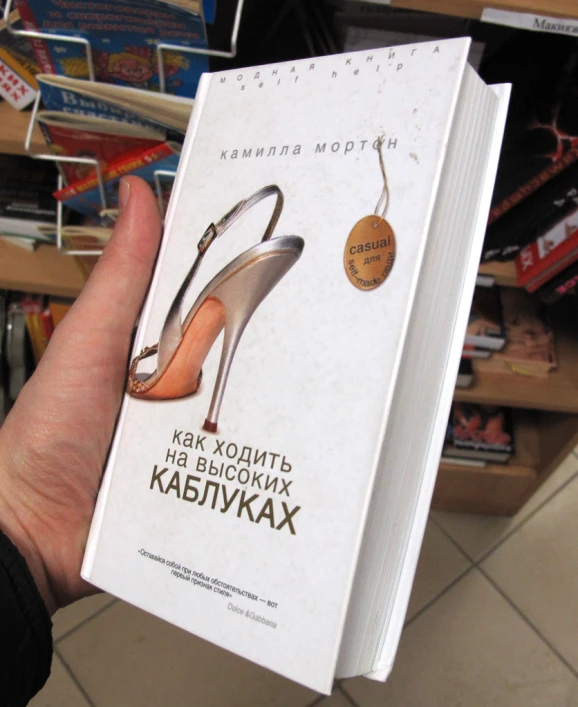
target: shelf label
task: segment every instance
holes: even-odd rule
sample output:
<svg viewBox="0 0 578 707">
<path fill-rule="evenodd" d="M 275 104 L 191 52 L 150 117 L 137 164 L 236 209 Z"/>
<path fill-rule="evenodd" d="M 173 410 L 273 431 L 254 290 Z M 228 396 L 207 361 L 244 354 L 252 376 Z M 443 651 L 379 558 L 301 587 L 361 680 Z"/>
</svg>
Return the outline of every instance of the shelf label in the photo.
<svg viewBox="0 0 578 707">
<path fill-rule="evenodd" d="M 507 11 L 487 8 L 483 10 L 481 21 L 528 30 L 566 35 L 578 37 L 578 20 L 551 17 L 526 13 Z"/>
</svg>

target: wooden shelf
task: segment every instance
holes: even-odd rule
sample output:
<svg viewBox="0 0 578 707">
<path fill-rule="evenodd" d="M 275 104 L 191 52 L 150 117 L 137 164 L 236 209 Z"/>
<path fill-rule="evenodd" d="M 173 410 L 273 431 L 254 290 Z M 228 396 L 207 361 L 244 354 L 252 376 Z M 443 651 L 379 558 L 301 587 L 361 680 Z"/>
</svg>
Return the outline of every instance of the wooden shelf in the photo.
<svg viewBox="0 0 578 707">
<path fill-rule="evenodd" d="M 4 101 L 0 101 L 0 153 L 25 155 L 24 143 L 30 119 L 30 112 L 26 111 L 20 112 L 14 109 L 11 105 Z M 36 127 L 33 137 L 31 147 L 35 151 L 41 152 L 46 149 L 46 145 L 40 130 Z"/>
<path fill-rule="evenodd" d="M 511 287 L 516 287 L 516 273 L 514 261 L 502 262 L 495 261 L 486 263 L 480 265 L 478 271 L 480 275 L 489 275 L 494 276 L 496 285 Z"/>
<path fill-rule="evenodd" d="M 60 255 L 54 246 L 42 245 L 36 251 L 31 252 L 0 240 L 0 288 L 40 293 L 70 297 L 76 297 L 82 288 L 86 279 L 82 269 L 74 257 Z"/>
<path fill-rule="evenodd" d="M 500 405 L 523 408 L 571 413 L 578 413 L 578 337 L 562 330 L 556 332 L 556 350 L 558 358 L 558 368 L 550 373 L 548 377 L 543 379 L 526 377 L 521 375 L 511 374 L 487 373 L 483 371 L 483 361 L 474 361 L 475 383 L 471 388 L 457 388 L 453 398 L 458 401 Z"/>
<path fill-rule="evenodd" d="M 540 427 L 537 414 L 527 411 L 519 411 L 514 418 L 514 429 L 516 452 L 507 465 L 490 463 L 483 467 L 477 467 L 441 462 L 439 470 L 432 505 L 436 510 L 459 510 L 463 512 L 505 514 L 514 513 L 519 505 L 518 501 L 538 482 L 541 463 Z"/>
<path fill-rule="evenodd" d="M 457 16 L 476 19 L 481 17 L 484 8 L 490 8 L 548 16 L 556 16 L 569 19 L 578 17 L 578 6 L 575 0 L 438 0 L 434 3 L 429 0 L 392 0 L 391 6 L 395 7 Z"/>
</svg>

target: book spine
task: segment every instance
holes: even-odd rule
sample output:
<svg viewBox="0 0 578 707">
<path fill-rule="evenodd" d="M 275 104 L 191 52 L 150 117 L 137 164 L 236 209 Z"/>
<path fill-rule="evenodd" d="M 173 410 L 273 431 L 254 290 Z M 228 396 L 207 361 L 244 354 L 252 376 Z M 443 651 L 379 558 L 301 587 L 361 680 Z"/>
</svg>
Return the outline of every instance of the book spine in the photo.
<svg viewBox="0 0 578 707">
<path fill-rule="evenodd" d="M 537 191 L 540 187 L 565 169 L 570 165 L 578 160 L 578 149 L 574 149 L 569 151 L 562 157 L 531 180 L 519 188 L 509 196 L 491 209 L 488 221 L 488 226 L 496 220 L 522 201 L 527 197 Z"/>
<path fill-rule="evenodd" d="M 44 347 L 43 334 L 39 320 L 40 310 L 40 301 L 35 297 L 25 297 L 22 301 L 22 308 L 25 316 L 25 320 L 36 364 L 38 364 L 44 352 L 45 346 Z"/>
<path fill-rule="evenodd" d="M 105 183 L 122 177 L 131 173 L 147 165 L 153 164 L 174 154 L 173 148 L 166 142 L 160 145 L 136 154 L 132 153 L 130 157 L 124 157 L 112 162 L 106 166 L 102 173 L 103 182 Z M 76 182 L 54 193 L 54 197 L 58 200 L 65 201 L 79 195 L 91 190 L 98 186 L 98 179 L 96 175 Z"/>
<path fill-rule="evenodd" d="M 578 247 L 578 228 L 571 233 L 569 237 L 548 253 L 546 257 L 541 258 L 537 241 L 524 248 L 516 258 L 517 285 L 520 287 L 526 287 L 538 279 L 542 279 L 545 273 L 549 273 L 552 277 L 552 269 L 562 260 L 567 260 L 568 256 L 574 253 Z"/>
<path fill-rule="evenodd" d="M 47 43 L 44 39 L 30 37 L 30 42 L 34 51 L 35 56 L 42 73 L 55 74 L 57 72 L 51 57 Z M 38 24 L 30 6 L 27 0 L 15 0 L 15 7 L 19 12 L 24 28 L 28 30 L 39 31 L 41 29 Z"/>
<path fill-rule="evenodd" d="M 550 281 L 540 288 L 537 292 L 538 297 L 544 304 L 549 305 L 553 304 L 578 286 L 578 260 L 561 273 L 555 279 Z"/>
<path fill-rule="evenodd" d="M 578 248 L 575 249 L 559 260 L 549 268 L 543 272 L 542 272 L 540 276 L 534 279 L 524 287 L 528 292 L 532 293 L 534 292 L 564 270 L 578 259 Z"/>
</svg>

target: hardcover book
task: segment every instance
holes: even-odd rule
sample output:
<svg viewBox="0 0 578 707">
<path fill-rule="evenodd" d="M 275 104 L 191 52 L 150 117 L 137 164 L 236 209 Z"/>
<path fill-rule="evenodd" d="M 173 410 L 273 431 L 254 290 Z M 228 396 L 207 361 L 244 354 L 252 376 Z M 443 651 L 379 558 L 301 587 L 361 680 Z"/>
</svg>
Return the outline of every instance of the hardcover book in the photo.
<svg viewBox="0 0 578 707">
<path fill-rule="evenodd" d="M 467 63 L 470 40 L 457 39 L 207 74 L 201 80 L 167 215 L 164 239 L 128 366 L 127 389 L 93 520 L 81 575 L 90 582 L 200 636 L 316 690 L 329 694 L 335 676 L 367 675 L 384 681 L 391 668 L 402 628 L 438 466 L 472 298 L 505 118 L 508 87 L 487 87 Z"/>
<path fill-rule="evenodd" d="M 111 2 L 90 2 L 80 11 L 75 3 L 64 3 L 57 0 L 14 0 L 25 29 L 50 34 L 86 38 L 90 43 L 96 80 L 118 85 L 150 90 L 160 90 L 159 71 L 156 46 L 161 43 L 204 49 L 208 48 L 200 3 L 177 0 L 115 0 Z M 85 46 L 77 42 L 49 40 L 34 37 L 31 41 L 41 72 L 48 74 L 58 74 L 83 79 L 89 76 Z M 208 68 L 207 55 L 189 54 L 172 50 L 163 52 L 166 92 L 193 98 L 201 73 Z"/>
</svg>

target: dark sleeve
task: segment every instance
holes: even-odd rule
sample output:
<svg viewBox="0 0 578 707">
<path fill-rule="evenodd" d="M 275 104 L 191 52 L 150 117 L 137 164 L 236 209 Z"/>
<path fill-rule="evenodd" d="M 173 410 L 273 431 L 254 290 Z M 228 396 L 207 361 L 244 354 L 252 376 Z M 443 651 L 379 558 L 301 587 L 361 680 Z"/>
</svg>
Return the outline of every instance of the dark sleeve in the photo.
<svg viewBox="0 0 578 707">
<path fill-rule="evenodd" d="M 52 657 L 52 623 L 48 612 L 25 560 L 10 540 L 0 531 L 0 706 L 5 707 L 24 707 L 44 685 L 50 673 Z"/>
</svg>

